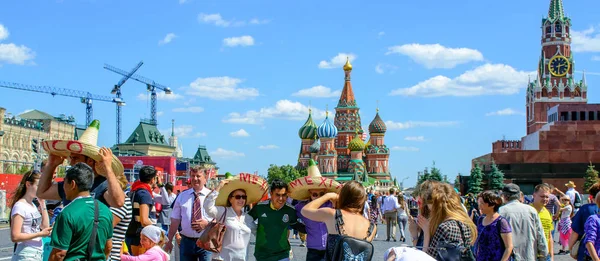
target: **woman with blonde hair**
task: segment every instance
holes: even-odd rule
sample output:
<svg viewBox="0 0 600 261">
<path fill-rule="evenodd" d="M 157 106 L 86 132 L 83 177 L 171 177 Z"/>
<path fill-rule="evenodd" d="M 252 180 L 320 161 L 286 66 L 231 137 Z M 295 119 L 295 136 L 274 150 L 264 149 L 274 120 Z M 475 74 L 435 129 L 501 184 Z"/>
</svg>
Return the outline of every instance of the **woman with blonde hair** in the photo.
<svg viewBox="0 0 600 261">
<path fill-rule="evenodd" d="M 363 216 L 364 203 L 367 199 L 367 195 L 363 185 L 355 181 L 351 181 L 343 185 L 339 195 L 332 192 L 326 194 L 317 199 L 313 200 L 302 209 L 301 213 L 304 217 L 317 222 L 322 222 L 326 224 L 328 232 L 327 239 L 326 256 L 326 260 L 332 260 L 335 251 L 336 243 L 344 236 L 346 236 L 371 242 L 376 234 L 376 226 Z M 319 208 L 328 201 L 334 202 L 336 209 L 330 208 Z M 367 253 L 363 252 L 364 256 L 371 257 L 373 253 Z M 365 261 L 371 260 L 369 258 L 364 258 Z"/>
<path fill-rule="evenodd" d="M 462 254 L 474 259 L 471 248 L 475 243 L 477 236 L 477 228 L 463 208 L 459 197 L 450 184 L 439 183 L 434 185 L 431 191 L 431 200 L 427 200 L 427 208 L 430 210 L 429 219 L 419 214 L 418 221 L 419 226 L 423 229 L 424 237 L 423 251 L 427 253 L 438 260 L 444 260 L 445 252 L 439 250 L 443 248 L 447 249 L 450 244 L 460 246 Z"/>
<path fill-rule="evenodd" d="M 43 256 L 43 246 L 42 237 L 50 236 L 52 229 L 49 225 L 49 219 L 44 200 L 39 200 L 39 208 L 34 203 L 39 180 L 41 175 L 39 171 L 30 171 L 24 174 L 11 200 L 12 207 L 10 217 L 11 237 L 11 241 L 16 244 L 12 258 L 13 261 L 20 260 L 33 261 L 42 260 Z"/>
<path fill-rule="evenodd" d="M 426 180 L 418 186 L 414 194 L 417 200 L 418 210 L 419 215 L 429 219 L 430 210 L 427 203 L 432 201 L 432 192 L 433 188 L 442 183 L 434 180 Z M 419 226 L 416 219 L 409 215 L 409 232 L 411 233 L 412 243 L 415 246 L 419 247 L 423 247 L 424 235 L 423 230 Z"/>
</svg>

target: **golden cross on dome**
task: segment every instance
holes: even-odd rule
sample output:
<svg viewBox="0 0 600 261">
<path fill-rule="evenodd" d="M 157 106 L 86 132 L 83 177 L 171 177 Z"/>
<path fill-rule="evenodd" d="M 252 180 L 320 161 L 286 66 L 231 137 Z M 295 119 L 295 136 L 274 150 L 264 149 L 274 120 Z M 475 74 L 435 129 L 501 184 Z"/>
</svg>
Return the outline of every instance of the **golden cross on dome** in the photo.
<svg viewBox="0 0 600 261">
<path fill-rule="evenodd" d="M 311 100 L 309 100 L 309 104 L 308 108 L 309 110 L 309 114 L 310 114 L 312 110 L 311 107 Z"/>
<path fill-rule="evenodd" d="M 376 103 L 377 103 L 376 112 L 379 112 L 379 100 L 377 100 Z"/>
<path fill-rule="evenodd" d="M 326 104 L 326 117 L 328 117 L 328 104 Z"/>
</svg>

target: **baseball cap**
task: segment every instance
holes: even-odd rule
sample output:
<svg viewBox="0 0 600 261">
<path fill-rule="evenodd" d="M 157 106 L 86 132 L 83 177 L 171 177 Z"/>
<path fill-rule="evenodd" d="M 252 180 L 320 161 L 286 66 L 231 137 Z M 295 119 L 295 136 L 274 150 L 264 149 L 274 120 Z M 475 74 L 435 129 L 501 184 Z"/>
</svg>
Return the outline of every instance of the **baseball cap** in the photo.
<svg viewBox="0 0 600 261">
<path fill-rule="evenodd" d="M 515 194 L 520 192 L 520 187 L 517 185 L 513 183 L 509 183 L 504 186 L 502 190 L 504 192 L 511 193 Z"/>
</svg>

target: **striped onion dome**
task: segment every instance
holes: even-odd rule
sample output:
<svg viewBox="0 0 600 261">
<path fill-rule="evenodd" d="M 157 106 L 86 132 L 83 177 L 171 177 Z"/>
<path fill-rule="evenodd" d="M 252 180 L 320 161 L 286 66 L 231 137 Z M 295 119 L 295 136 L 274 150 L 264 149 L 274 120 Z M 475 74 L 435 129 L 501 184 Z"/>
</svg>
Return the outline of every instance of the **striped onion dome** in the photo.
<svg viewBox="0 0 600 261">
<path fill-rule="evenodd" d="M 301 128 L 299 129 L 298 134 L 301 139 L 313 139 L 316 135 L 317 130 L 317 126 L 313 120 L 311 111 L 309 109 L 309 116 L 307 120 Z"/>
<path fill-rule="evenodd" d="M 321 150 L 320 149 L 321 144 L 319 139 L 317 139 L 309 148 L 310 152 L 313 153 L 317 153 Z"/>
<path fill-rule="evenodd" d="M 382 120 L 377 112 L 375 117 L 369 126 L 369 133 L 382 133 L 382 134 L 386 132 L 387 128 L 383 120 Z"/>
<path fill-rule="evenodd" d="M 356 134 L 356 135 L 353 140 L 349 142 L 348 148 L 352 151 L 363 151 L 365 147 L 365 143 L 364 142 L 361 138 L 359 134 Z"/>
<path fill-rule="evenodd" d="M 326 118 L 323 122 L 318 128 L 317 133 L 320 138 L 333 138 L 337 136 L 338 132 L 337 127 L 330 121 L 328 117 L 328 112 Z"/>
</svg>

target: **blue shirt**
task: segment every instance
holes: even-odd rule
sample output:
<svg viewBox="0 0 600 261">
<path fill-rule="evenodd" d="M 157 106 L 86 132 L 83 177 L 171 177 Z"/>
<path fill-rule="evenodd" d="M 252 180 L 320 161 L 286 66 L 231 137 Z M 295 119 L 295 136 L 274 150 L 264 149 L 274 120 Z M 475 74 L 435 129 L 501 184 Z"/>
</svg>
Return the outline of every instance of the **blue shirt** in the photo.
<svg viewBox="0 0 600 261">
<path fill-rule="evenodd" d="M 583 234 L 584 234 L 585 230 L 585 224 L 588 218 L 593 215 L 598 214 L 599 210 L 595 203 L 589 203 L 591 204 L 586 204 L 582 206 L 572 219 L 572 230 L 578 234 L 580 239 Z M 577 261 L 583 261 L 585 257 L 584 251 L 586 251 L 585 245 L 582 240 L 579 249 Z"/>
<path fill-rule="evenodd" d="M 318 250 L 326 250 L 328 232 L 326 224 L 322 222 L 316 222 L 302 216 L 301 211 L 303 207 L 307 205 L 308 201 L 300 201 L 295 207 L 298 218 L 305 224 L 307 235 L 307 248 Z M 333 204 L 329 201 L 328 201 L 319 208 L 332 208 Z"/>
</svg>

